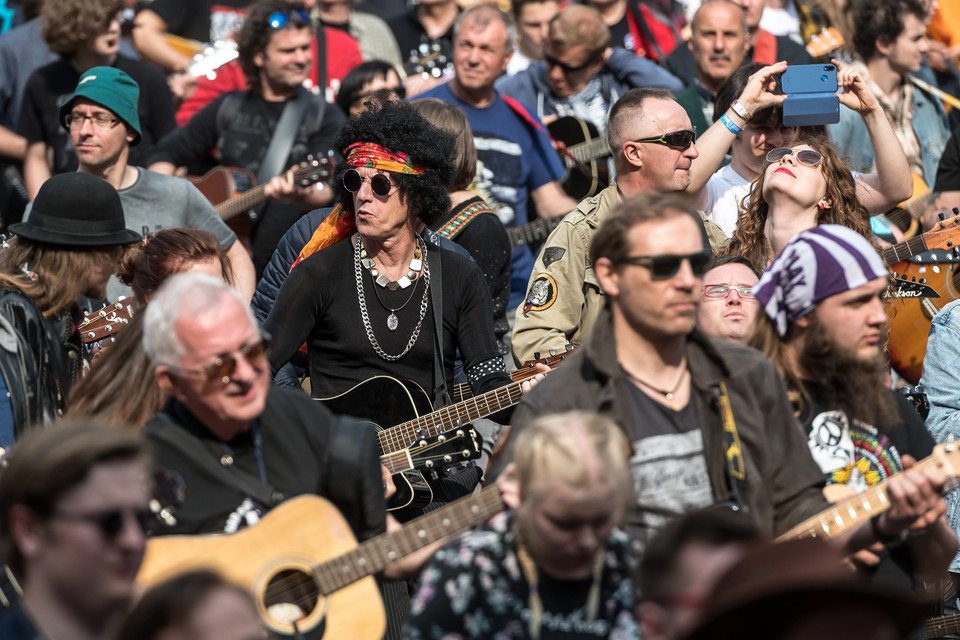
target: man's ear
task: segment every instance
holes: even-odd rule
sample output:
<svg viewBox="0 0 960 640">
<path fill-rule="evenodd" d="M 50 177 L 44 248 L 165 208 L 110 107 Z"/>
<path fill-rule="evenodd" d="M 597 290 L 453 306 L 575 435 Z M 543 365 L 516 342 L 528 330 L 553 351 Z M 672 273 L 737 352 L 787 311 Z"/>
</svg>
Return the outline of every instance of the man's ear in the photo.
<svg viewBox="0 0 960 640">
<path fill-rule="evenodd" d="M 594 269 L 602 291 L 609 296 L 615 296 L 619 295 L 619 275 L 615 266 L 609 258 L 602 257 L 597 259 Z"/>
<path fill-rule="evenodd" d="M 799 328 L 805 331 L 809 328 L 811 321 L 809 313 L 799 318 L 794 321 L 794 325 Z"/>
<path fill-rule="evenodd" d="M 879 37 L 875 39 L 875 49 L 877 53 L 883 56 L 887 56 L 891 50 L 892 44 L 891 42 L 887 42 L 885 38 Z"/>
<path fill-rule="evenodd" d="M 252 61 L 255 67 L 260 68 L 264 67 L 264 57 L 262 52 L 258 52 L 252 57 Z"/>
<path fill-rule="evenodd" d="M 25 505 L 18 504 L 11 507 L 7 517 L 11 538 L 25 560 L 36 556 L 43 544 L 43 524 L 35 512 Z"/>
</svg>

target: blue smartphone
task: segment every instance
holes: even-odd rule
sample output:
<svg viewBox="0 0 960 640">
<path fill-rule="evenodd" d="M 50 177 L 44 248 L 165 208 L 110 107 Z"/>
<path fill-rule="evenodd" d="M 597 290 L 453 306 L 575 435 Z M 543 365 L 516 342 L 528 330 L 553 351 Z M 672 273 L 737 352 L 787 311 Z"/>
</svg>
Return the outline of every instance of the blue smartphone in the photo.
<svg viewBox="0 0 960 640">
<path fill-rule="evenodd" d="M 791 65 L 781 75 L 781 85 L 783 92 L 787 97 L 783 104 L 783 124 L 788 127 L 833 124 L 839 122 L 839 99 L 835 93 L 838 87 L 836 66 L 832 64 Z"/>
</svg>

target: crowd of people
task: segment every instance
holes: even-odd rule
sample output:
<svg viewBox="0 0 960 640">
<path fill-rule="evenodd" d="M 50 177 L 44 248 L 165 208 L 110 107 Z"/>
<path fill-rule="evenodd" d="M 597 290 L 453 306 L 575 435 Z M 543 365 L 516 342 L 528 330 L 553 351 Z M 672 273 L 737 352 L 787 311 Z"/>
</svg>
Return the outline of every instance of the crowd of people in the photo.
<svg viewBox="0 0 960 640">
<path fill-rule="evenodd" d="M 15 640 L 252 640 L 256 638 L 484 639 L 945 638 L 960 618 L 960 494 L 960 400 L 954 372 L 960 353 L 960 299 L 954 279 L 960 208 L 960 9 L 945 0 L 115 0 L 0 0 L 0 401 L 0 638 Z M 782 74 L 800 64 L 836 81 L 833 121 L 806 127 L 784 123 L 793 103 Z"/>
</svg>

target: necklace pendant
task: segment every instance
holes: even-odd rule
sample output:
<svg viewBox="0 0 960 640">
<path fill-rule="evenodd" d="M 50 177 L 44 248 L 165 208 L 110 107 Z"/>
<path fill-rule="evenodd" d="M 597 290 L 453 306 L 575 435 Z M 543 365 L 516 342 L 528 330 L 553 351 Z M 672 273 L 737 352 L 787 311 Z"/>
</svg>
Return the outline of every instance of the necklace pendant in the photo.
<svg viewBox="0 0 960 640">
<path fill-rule="evenodd" d="M 399 323 L 398 317 L 392 311 L 387 318 L 386 324 L 389 331 L 393 332 L 397 330 Z"/>
</svg>

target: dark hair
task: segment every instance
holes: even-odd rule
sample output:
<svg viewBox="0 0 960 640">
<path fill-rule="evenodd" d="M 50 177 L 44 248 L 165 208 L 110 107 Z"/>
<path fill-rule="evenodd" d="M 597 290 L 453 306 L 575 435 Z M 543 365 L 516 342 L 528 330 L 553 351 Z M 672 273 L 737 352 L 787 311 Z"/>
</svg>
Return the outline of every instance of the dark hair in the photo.
<svg viewBox="0 0 960 640">
<path fill-rule="evenodd" d="M 639 569 L 639 585 L 643 598 L 663 606 L 669 602 L 671 596 L 683 587 L 679 582 L 678 564 L 684 550 L 691 544 L 700 543 L 717 547 L 734 544 L 744 544 L 757 541 L 761 534 L 750 519 L 742 513 L 722 508 L 714 507 L 688 513 L 664 527 L 653 538 L 644 552 Z"/>
<path fill-rule="evenodd" d="M 60 499 L 71 490 L 84 482 L 93 468 L 104 463 L 122 461 L 135 461 L 147 468 L 147 453 L 144 441 L 130 431 L 106 427 L 91 421 L 64 421 L 29 431 L 19 440 L 5 459 L 5 467 L 0 475 L 0 539 L 3 556 L 16 576 L 23 578 L 24 558 L 12 538 L 9 519 L 11 509 L 18 504 L 26 507 L 42 520 L 51 515 Z"/>
<path fill-rule="evenodd" d="M 144 306 L 148 297 L 152 295 L 168 277 L 183 270 L 185 265 L 210 260 L 219 260 L 223 279 L 230 284 L 233 280 L 233 273 L 231 265 L 214 234 L 205 230 L 182 228 L 163 229 L 145 238 L 145 243 L 135 244 L 119 265 L 117 275 L 121 282 L 132 288 L 139 305 Z"/>
<path fill-rule="evenodd" d="M 186 622 L 208 597 L 218 590 L 224 589 L 236 593 L 249 603 L 252 610 L 256 609 L 252 596 L 242 588 L 227 581 L 218 573 L 207 570 L 199 570 L 181 574 L 151 587 L 141 598 L 125 620 L 118 636 L 118 640 L 152 640 L 171 627 Z"/>
<path fill-rule="evenodd" d="M 435 98 L 414 99 L 410 104 L 432 124 L 453 136 L 454 140 L 454 152 L 453 159 L 456 170 L 456 174 L 450 188 L 451 192 L 465 190 L 476 179 L 477 167 L 477 152 L 468 120 L 462 110 L 456 106 Z"/>
<path fill-rule="evenodd" d="M 361 95 L 364 86 L 377 79 L 385 81 L 392 70 L 400 78 L 393 65 L 381 60 L 371 60 L 362 63 L 353 68 L 342 80 L 335 103 L 342 109 L 344 113 L 349 115 L 351 107 Z"/>
<path fill-rule="evenodd" d="M 764 66 L 758 63 L 747 62 L 736 69 L 721 86 L 717 93 L 714 103 L 713 122 L 718 121 L 725 112 L 729 109 L 732 102 L 738 98 L 743 91 L 750 77 Z M 758 127 L 775 126 L 782 126 L 782 109 L 780 105 L 776 105 L 759 110 L 752 114 L 750 124 Z M 783 94 L 778 82 L 773 93 L 779 95 Z"/>
<path fill-rule="evenodd" d="M 383 102 L 350 118 L 343 125 L 336 138 L 335 147 L 346 158 L 346 148 L 356 142 L 374 143 L 394 151 L 408 154 L 411 163 L 425 169 L 421 176 L 390 172 L 390 180 L 398 186 L 401 197 L 405 199 L 408 211 L 430 227 L 448 213 L 451 205 L 447 190 L 452 183 L 455 171 L 453 163 L 454 145 L 452 136 L 432 125 L 409 104 L 397 102 Z M 342 187 L 343 175 L 352 168 L 344 162 L 338 164 L 334 181 L 340 205 L 353 214 L 353 195 Z"/>
<path fill-rule="evenodd" d="M 616 266 L 628 254 L 631 248 L 628 236 L 630 229 L 639 224 L 654 220 L 661 220 L 686 215 L 692 219 L 700 230 L 705 250 L 710 248 L 702 220 L 691 205 L 689 197 L 670 192 L 649 192 L 625 199 L 608 214 L 595 232 L 590 245 L 590 263 L 595 266 L 599 258 L 607 258 Z"/>
<path fill-rule="evenodd" d="M 727 254 L 715 258 L 710 267 L 710 270 L 730 264 L 738 264 L 748 267 L 757 277 L 759 279 L 761 275 L 749 260 L 742 256 L 733 254 Z"/>
<path fill-rule="evenodd" d="M 251 8 L 237 37 L 238 59 L 250 87 L 254 92 L 260 92 L 259 69 L 254 63 L 253 59 L 258 54 L 263 54 L 276 31 L 269 23 L 269 16 L 277 11 L 287 16 L 287 21 L 280 29 L 294 29 L 313 28 L 312 23 L 301 18 L 298 12 L 308 13 L 304 5 L 299 1 L 277 0 L 259 0 Z"/>
<path fill-rule="evenodd" d="M 877 55 L 876 43 L 878 39 L 885 44 L 892 44 L 904 30 L 904 20 L 907 14 L 913 14 L 922 21 L 927 21 L 927 12 L 921 0 L 854 0 L 852 8 L 853 22 L 856 27 L 852 35 L 853 45 L 858 55 L 867 62 Z"/>
</svg>

